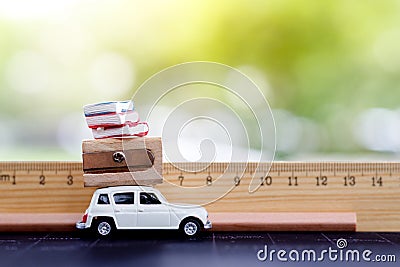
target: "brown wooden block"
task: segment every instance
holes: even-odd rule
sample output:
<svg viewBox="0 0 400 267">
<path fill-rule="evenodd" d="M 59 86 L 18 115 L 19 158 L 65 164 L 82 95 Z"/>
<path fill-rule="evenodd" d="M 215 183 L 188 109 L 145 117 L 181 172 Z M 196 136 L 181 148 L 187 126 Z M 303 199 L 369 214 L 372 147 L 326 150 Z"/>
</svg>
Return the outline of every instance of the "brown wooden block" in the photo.
<svg viewBox="0 0 400 267">
<path fill-rule="evenodd" d="M 126 172 L 111 173 L 95 174 L 83 174 L 84 180 L 84 186 L 87 187 L 95 186 L 96 187 L 117 186 L 122 185 L 152 185 L 159 184 L 163 182 L 162 176 L 157 173 L 154 168 L 150 168 L 144 171 Z"/>
<path fill-rule="evenodd" d="M 149 185 L 162 183 L 162 146 L 160 137 L 144 137 L 142 138 L 112 138 L 93 140 L 84 140 L 82 144 L 84 177 L 84 186 L 96 186 L 98 187 L 122 185 Z"/>
<path fill-rule="evenodd" d="M 81 220 L 82 216 L 82 213 L 2 213 L 0 217 L 0 232 L 35 232 L 58 231 L 76 231 L 75 223 Z"/>
<path fill-rule="evenodd" d="M 338 213 L 340 212 L 319 212 L 296 212 L 264 213 L 246 213 L 238 212 L 234 213 L 222 212 L 220 213 L 211 213 L 209 217 L 210 220 L 213 224 L 213 231 L 355 231 L 357 222 L 356 217 L 356 213 L 346 212 Z"/>
</svg>

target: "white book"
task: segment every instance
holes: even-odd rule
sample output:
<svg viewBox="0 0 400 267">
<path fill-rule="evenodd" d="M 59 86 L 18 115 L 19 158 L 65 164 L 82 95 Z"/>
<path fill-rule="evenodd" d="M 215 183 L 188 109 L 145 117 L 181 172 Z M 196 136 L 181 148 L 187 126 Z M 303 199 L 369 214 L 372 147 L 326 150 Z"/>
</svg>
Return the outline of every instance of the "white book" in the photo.
<svg viewBox="0 0 400 267">
<path fill-rule="evenodd" d="M 132 101 L 128 100 L 129 101 L 118 101 L 104 102 L 86 105 L 84 107 L 84 113 L 86 117 L 116 113 L 123 113 L 129 111 L 133 111 L 134 109 L 134 105 Z"/>
<path fill-rule="evenodd" d="M 128 112 L 120 113 L 113 113 L 94 116 L 90 116 L 86 117 L 86 121 L 89 128 L 95 129 L 101 127 L 111 127 L 120 126 L 124 125 L 128 123 L 135 123 L 139 121 L 139 115 L 137 111 L 126 111 Z"/>
<path fill-rule="evenodd" d="M 141 137 L 147 135 L 148 131 L 149 131 L 148 124 L 145 122 L 138 122 L 140 123 L 127 124 L 120 127 L 105 128 L 101 127 L 96 129 L 92 129 L 92 132 L 95 139 L 109 138 L 114 137 L 122 137 L 137 136 Z"/>
</svg>

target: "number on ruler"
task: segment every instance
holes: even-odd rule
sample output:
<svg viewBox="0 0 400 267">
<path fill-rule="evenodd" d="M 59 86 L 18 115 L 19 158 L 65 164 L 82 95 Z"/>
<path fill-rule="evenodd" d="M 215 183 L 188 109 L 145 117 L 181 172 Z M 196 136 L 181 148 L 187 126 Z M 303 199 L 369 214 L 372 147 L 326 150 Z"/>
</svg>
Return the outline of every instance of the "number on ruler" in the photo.
<svg viewBox="0 0 400 267">
<path fill-rule="evenodd" d="M 212 178 L 209 174 L 206 179 L 206 184 L 209 186 L 213 185 L 212 184 Z"/>
<path fill-rule="evenodd" d="M 68 175 L 67 178 L 67 185 L 71 186 L 72 184 L 73 186 L 73 176 L 72 175 Z"/>
<path fill-rule="evenodd" d="M 234 182 L 235 186 L 239 186 L 240 184 L 240 177 L 239 176 L 235 176 L 234 178 Z"/>
<path fill-rule="evenodd" d="M 16 177 L 14 174 L 12 177 L 12 184 L 15 185 L 16 185 Z"/>
<path fill-rule="evenodd" d="M 289 176 L 288 179 L 289 180 L 288 185 L 291 186 L 298 186 L 298 180 L 297 176 L 291 177 L 293 176 Z"/>
<path fill-rule="evenodd" d="M 316 179 L 316 186 L 327 186 L 328 184 L 328 180 L 327 176 L 317 176 Z"/>
<path fill-rule="evenodd" d="M 383 186 L 383 182 L 382 177 L 372 177 L 372 186 L 379 186 L 379 187 Z"/>
<path fill-rule="evenodd" d="M 344 186 L 355 186 L 356 184 L 356 180 L 355 176 L 345 176 L 344 179 Z"/>
<path fill-rule="evenodd" d="M 45 185 L 45 176 L 44 175 L 40 175 L 39 180 L 39 184 L 41 185 Z"/>
<path fill-rule="evenodd" d="M 272 177 L 270 176 L 265 176 L 267 177 L 263 177 L 259 178 L 261 179 L 261 186 L 268 185 L 266 186 L 270 186 L 272 183 Z"/>
<path fill-rule="evenodd" d="M 179 178 L 178 179 L 180 182 L 180 186 L 184 185 L 183 184 L 184 177 L 185 176 L 181 175 L 177 177 Z"/>
</svg>

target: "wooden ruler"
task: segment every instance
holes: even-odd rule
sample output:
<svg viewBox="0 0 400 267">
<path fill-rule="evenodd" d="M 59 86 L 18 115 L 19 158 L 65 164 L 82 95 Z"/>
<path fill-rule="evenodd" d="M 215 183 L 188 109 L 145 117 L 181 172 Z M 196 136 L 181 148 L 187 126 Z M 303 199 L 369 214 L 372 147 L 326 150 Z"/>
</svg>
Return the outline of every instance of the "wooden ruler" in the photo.
<svg viewBox="0 0 400 267">
<path fill-rule="evenodd" d="M 400 162 L 275 162 L 271 163 L 214 163 L 210 164 L 194 163 L 163 163 L 164 183 L 156 186 L 170 202 L 204 204 L 209 212 L 320 212 L 355 212 L 357 216 L 357 231 L 400 231 Z M 0 213 L 81 213 L 86 209 L 95 188 L 83 188 L 82 163 L 76 162 L 1 162 L 0 167 Z"/>
</svg>

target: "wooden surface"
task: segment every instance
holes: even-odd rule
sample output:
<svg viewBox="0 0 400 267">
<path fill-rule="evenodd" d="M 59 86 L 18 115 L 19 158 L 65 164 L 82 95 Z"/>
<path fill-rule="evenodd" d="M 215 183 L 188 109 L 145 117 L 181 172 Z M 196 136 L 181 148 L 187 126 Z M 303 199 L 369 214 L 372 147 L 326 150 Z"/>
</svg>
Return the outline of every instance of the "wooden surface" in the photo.
<svg viewBox="0 0 400 267">
<path fill-rule="evenodd" d="M 355 231 L 356 227 L 356 217 L 354 213 L 211 213 L 209 217 L 213 225 L 212 231 Z M 83 214 L 75 213 L 67 213 L 63 214 L 57 213 L 23 213 L 21 214 L 1 214 L 0 219 L 0 232 L 9 231 L 17 232 L 26 231 L 75 231 L 75 223 L 81 220 Z"/>
<path fill-rule="evenodd" d="M 307 162 L 274 162 L 273 164 L 263 163 L 257 169 L 257 164 L 228 163 L 198 164 L 163 164 L 164 183 L 156 186 L 170 202 L 183 203 L 204 204 L 209 213 L 228 212 L 278 212 L 307 212 L 328 213 L 355 212 L 357 216 L 357 231 L 400 231 L 400 162 L 385 163 L 363 162 L 364 163 L 328 162 L 319 163 Z M 0 163 L 0 213 L 83 213 L 88 206 L 94 187 L 83 188 L 82 163 L 38 162 L 19 162 L 17 163 Z"/>
<path fill-rule="evenodd" d="M 85 172 L 84 179 L 84 185 L 88 187 L 101 187 L 117 185 L 137 185 L 135 184 L 149 185 L 163 182 L 162 175 L 162 147 L 161 138 L 157 137 L 145 137 L 141 138 L 112 138 L 93 140 L 84 140 L 82 143 L 83 158 L 84 162 L 83 164 Z M 116 163 L 112 161 L 112 154 L 116 152 L 123 152 L 127 158 L 123 163 Z M 113 174 L 116 170 L 126 172 L 118 175 Z M 148 156 L 148 150 L 151 154 L 151 157 Z M 104 158 L 109 156 L 109 160 Z M 101 169 L 95 169 L 96 166 Z"/>
</svg>

